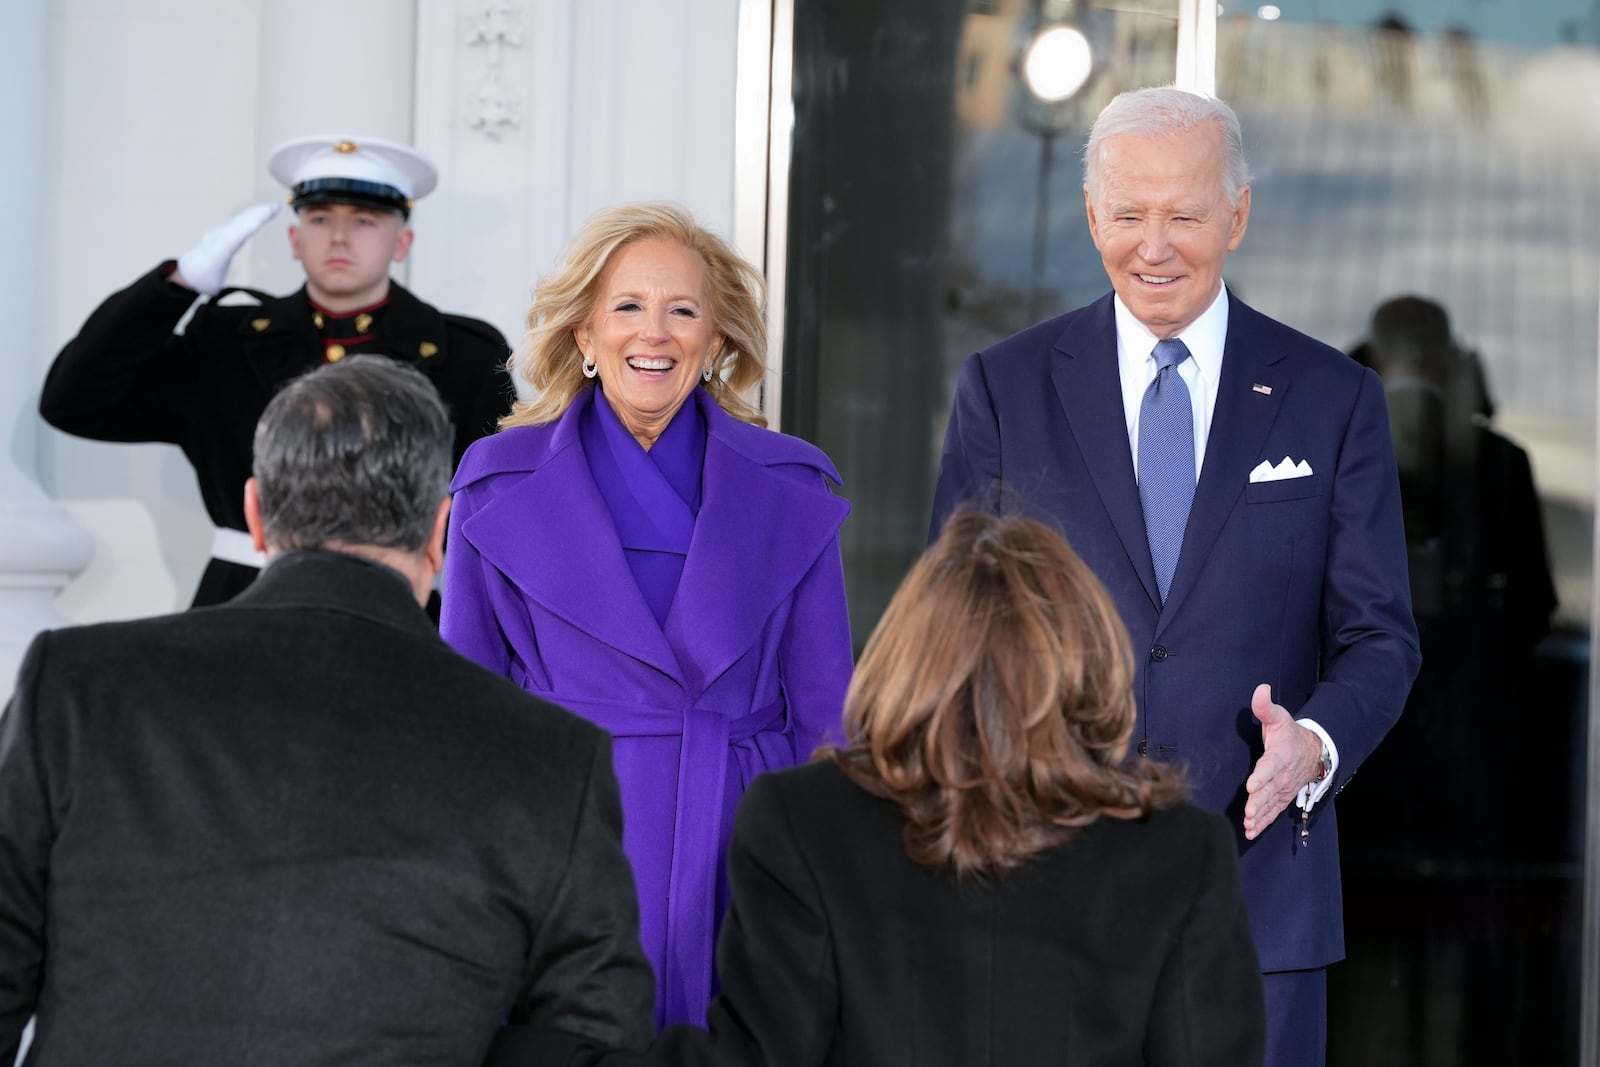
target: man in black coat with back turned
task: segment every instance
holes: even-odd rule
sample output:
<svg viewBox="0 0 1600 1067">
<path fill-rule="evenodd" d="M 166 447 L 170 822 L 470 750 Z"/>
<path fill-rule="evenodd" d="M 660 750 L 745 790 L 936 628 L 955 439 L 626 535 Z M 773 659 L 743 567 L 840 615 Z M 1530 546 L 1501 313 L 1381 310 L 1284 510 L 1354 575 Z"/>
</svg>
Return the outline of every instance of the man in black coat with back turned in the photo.
<svg viewBox="0 0 1600 1067">
<path fill-rule="evenodd" d="M 51 426 L 80 437 L 109 442 L 165 442 L 180 446 L 196 472 L 203 501 L 215 528 L 210 562 L 193 600 L 195 606 L 224 602 L 253 581 L 262 561 L 249 545 L 241 505 L 255 423 L 269 400 L 286 382 L 312 368 L 357 352 L 379 353 L 419 367 L 435 385 L 454 420 L 454 459 L 475 439 L 492 432 L 512 397 L 504 365 L 509 350 L 498 330 L 476 319 L 442 313 L 389 279 L 390 264 L 404 261 L 415 236 L 408 223 L 412 202 L 432 190 L 438 178 L 431 162 L 408 146 L 372 139 L 311 137 L 280 145 L 268 162 L 272 175 L 289 187 L 296 220 L 288 229 L 291 248 L 306 272 L 306 286 L 282 298 L 251 290 L 222 290 L 229 264 L 241 245 L 277 212 L 277 204 L 255 205 L 214 229 L 176 261 L 167 261 L 103 302 L 55 359 L 42 389 L 39 411 Z M 181 334 L 173 332 L 200 293 L 215 298 L 199 306 Z"/>
<path fill-rule="evenodd" d="M 649 1039 L 654 984 L 638 940 L 633 879 L 621 846 L 619 799 L 607 734 L 461 658 L 439 639 L 421 605 L 440 564 L 449 503 L 451 429 L 435 391 L 418 371 L 369 355 L 316 371 L 285 388 L 263 414 L 242 511 L 268 562 L 260 579 L 230 603 L 165 617 L 43 633 L 32 643 L 0 727 L 0 1063 L 11 1063 L 30 1013 L 37 1016 L 30 1064 L 46 1067 L 160 1064 L 479 1065 L 505 1023 L 553 1026 L 632 1046 Z"/>
</svg>

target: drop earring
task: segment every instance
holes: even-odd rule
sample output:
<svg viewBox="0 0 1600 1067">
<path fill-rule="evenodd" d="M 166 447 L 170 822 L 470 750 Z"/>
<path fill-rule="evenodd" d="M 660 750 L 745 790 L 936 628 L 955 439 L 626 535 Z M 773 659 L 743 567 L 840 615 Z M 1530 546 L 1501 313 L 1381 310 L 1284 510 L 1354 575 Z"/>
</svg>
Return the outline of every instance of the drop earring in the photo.
<svg viewBox="0 0 1600 1067">
<path fill-rule="evenodd" d="M 585 378 L 592 379 L 596 377 L 598 372 L 597 363 L 593 360 L 585 357 L 582 362 L 582 372 Z"/>
<path fill-rule="evenodd" d="M 702 380 L 707 383 L 709 383 L 713 380 L 714 374 L 713 368 L 708 364 L 702 373 Z"/>
</svg>

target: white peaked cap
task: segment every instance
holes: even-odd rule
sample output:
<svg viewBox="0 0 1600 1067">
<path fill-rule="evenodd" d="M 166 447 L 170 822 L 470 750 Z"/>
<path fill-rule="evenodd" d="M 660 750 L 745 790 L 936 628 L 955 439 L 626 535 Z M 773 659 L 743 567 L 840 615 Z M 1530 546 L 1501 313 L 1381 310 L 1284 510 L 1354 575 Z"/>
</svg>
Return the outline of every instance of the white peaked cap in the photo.
<svg viewBox="0 0 1600 1067">
<path fill-rule="evenodd" d="M 290 203 L 295 207 L 315 203 L 360 203 L 408 213 L 413 202 L 431 192 L 437 185 L 437 170 L 428 158 L 407 145 L 378 139 L 328 135 L 295 139 L 278 146 L 270 155 L 267 168 L 273 177 L 291 189 Z"/>
</svg>

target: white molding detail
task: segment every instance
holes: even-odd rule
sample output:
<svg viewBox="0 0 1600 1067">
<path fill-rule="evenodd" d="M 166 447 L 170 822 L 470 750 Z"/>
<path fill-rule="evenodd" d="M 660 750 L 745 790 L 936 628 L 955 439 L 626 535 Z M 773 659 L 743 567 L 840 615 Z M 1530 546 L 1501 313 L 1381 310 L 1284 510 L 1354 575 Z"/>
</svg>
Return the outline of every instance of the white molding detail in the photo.
<svg viewBox="0 0 1600 1067">
<path fill-rule="evenodd" d="M 525 6 L 515 0 L 479 0 L 465 16 L 466 32 L 464 43 L 469 55 L 478 54 L 483 57 L 476 87 L 471 93 L 467 109 L 467 127 L 497 142 L 509 131 L 522 127 L 525 111 L 523 94 L 519 94 L 506 73 L 506 54 L 508 49 L 522 49 L 528 38 L 528 13 Z"/>
<path fill-rule="evenodd" d="M 734 163 L 732 240 L 736 249 L 771 279 L 774 266 L 767 258 L 769 159 L 771 120 L 771 96 L 774 77 L 774 0 L 739 0 L 735 62 L 736 92 L 733 159 Z M 780 413 L 778 409 L 782 365 L 781 338 L 774 340 L 769 336 L 767 374 L 751 388 L 746 398 L 765 414 L 771 427 L 778 428 Z M 776 300 L 769 298 L 768 327 L 773 328 L 771 308 Z"/>
<path fill-rule="evenodd" d="M 1216 65 L 1217 21 L 1218 5 L 1210 0 L 1180 0 L 1179 7 L 1177 52 L 1175 66 L 1175 84 L 1190 91 L 1215 96 L 1217 87 Z"/>
<path fill-rule="evenodd" d="M 793 89 L 794 45 L 794 0 L 773 0 L 766 173 L 767 218 L 764 253 L 768 288 L 768 368 L 763 390 L 763 409 L 772 428 L 781 430 L 787 276 L 789 192 L 794 118 Z"/>
<path fill-rule="evenodd" d="M 0 110 L 0 133 L 11 150 L 0 164 L 0 182 L 10 195 L 10 209 L 0 224 L 0 235 L 9 253 L 0 269 L 0 310 L 8 325 L 8 343 L 0 357 L 9 385 L 0 403 L 0 501 L 0 713 L 28 644 L 39 631 L 64 625 L 68 621 L 56 607 L 57 594 L 90 562 L 94 539 L 41 489 L 36 479 L 38 443 L 45 430 L 37 413 L 38 350 L 45 346 L 41 311 L 47 292 L 39 265 L 45 241 L 42 222 L 49 191 L 40 161 L 50 157 L 45 111 L 31 105 Z M 47 0 L 26 0 L 7 9 L 7 34 L 0 42 L 0 101 L 34 101 L 51 99 L 47 70 L 49 19 Z"/>
</svg>

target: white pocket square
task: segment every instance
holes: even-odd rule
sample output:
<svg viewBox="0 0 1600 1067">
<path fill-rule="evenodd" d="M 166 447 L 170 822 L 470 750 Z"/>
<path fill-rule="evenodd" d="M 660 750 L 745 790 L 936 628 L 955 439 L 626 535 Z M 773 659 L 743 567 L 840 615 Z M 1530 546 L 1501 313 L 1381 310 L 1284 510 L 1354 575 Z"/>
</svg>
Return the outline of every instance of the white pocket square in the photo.
<svg viewBox="0 0 1600 1067">
<path fill-rule="evenodd" d="M 1250 472 L 1249 482 L 1254 483 L 1293 479 L 1311 476 L 1313 472 L 1309 464 L 1304 460 L 1295 463 L 1287 455 L 1276 465 L 1263 461 Z"/>
</svg>

